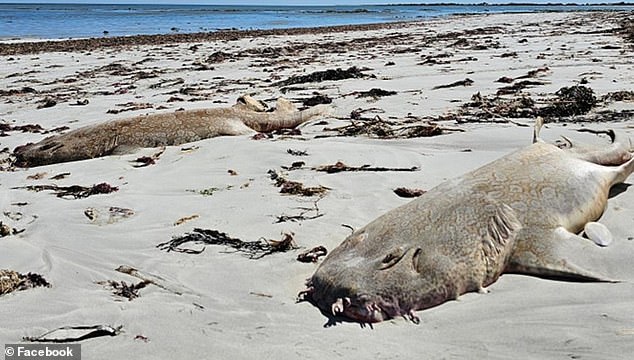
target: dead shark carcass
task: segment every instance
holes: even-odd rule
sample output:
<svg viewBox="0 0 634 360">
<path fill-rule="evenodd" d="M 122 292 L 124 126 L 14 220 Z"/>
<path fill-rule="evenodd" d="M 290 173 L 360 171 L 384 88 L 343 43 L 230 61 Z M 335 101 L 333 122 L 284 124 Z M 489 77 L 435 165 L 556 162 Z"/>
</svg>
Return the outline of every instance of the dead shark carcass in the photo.
<svg viewBox="0 0 634 360">
<path fill-rule="evenodd" d="M 605 226 L 595 222 L 605 210 L 611 186 L 624 181 L 634 170 L 634 158 L 628 145 L 613 141 L 612 145 L 601 148 L 570 142 L 566 149 L 546 143 L 538 137 L 542 122 L 539 118 L 534 131 L 534 143 L 458 178 L 444 182 L 413 201 L 387 213 L 352 234 L 328 255 L 307 283 L 308 288 L 299 297 L 310 301 L 323 311 L 365 323 L 377 322 L 399 316 L 409 317 L 414 322 L 420 321 L 415 311 L 435 306 L 467 292 L 482 291 L 503 273 L 510 272 L 587 281 L 611 281 L 591 267 L 589 259 L 601 257 L 600 247 L 578 235 L 582 231 L 599 245 L 605 245 L 612 237 Z"/>
<path fill-rule="evenodd" d="M 246 94 L 239 98 L 236 104 L 231 107 L 199 109 L 144 115 L 111 121 L 100 124 L 78 128 L 65 134 L 48 137 L 37 143 L 20 146 L 14 150 L 16 166 L 29 167 L 88 159 L 110 155 L 130 153 L 139 148 L 178 145 L 223 135 L 246 135 L 258 132 L 267 132 L 287 128 L 293 128 L 316 117 L 329 114 L 330 108 L 325 105 L 320 105 L 300 111 L 289 101 L 279 97 L 274 111 L 267 111 L 263 105 Z"/>
</svg>

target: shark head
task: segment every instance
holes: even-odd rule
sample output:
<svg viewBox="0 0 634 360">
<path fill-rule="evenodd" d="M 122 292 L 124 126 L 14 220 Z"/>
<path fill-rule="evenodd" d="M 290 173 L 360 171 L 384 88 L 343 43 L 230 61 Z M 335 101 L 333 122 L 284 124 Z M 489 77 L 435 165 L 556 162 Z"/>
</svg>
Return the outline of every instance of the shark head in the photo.
<svg viewBox="0 0 634 360">
<path fill-rule="evenodd" d="M 436 305 L 444 301 L 454 292 L 445 286 L 442 274 L 435 273 L 437 262 L 432 254 L 419 247 L 398 244 L 407 243 L 399 240 L 396 234 L 378 233 L 362 229 L 349 237 L 337 248 L 331 252 L 308 281 L 307 298 L 327 314 L 344 317 L 362 323 L 374 323 L 400 316 L 406 317 L 418 324 L 419 319 L 414 311 Z"/>
</svg>

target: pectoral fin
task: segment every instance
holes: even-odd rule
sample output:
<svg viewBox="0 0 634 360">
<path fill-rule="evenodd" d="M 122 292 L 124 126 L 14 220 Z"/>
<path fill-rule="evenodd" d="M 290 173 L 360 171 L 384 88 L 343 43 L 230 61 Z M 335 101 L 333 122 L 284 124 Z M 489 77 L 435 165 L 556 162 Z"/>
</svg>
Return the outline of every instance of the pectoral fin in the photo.
<svg viewBox="0 0 634 360">
<path fill-rule="evenodd" d="M 552 229 L 536 229 L 524 230 L 518 239 L 506 268 L 505 273 L 516 273 L 578 281 L 616 282 L 602 274 L 601 261 L 605 262 L 606 255 L 604 249 L 577 235 L 569 232 L 562 227 Z"/>
</svg>

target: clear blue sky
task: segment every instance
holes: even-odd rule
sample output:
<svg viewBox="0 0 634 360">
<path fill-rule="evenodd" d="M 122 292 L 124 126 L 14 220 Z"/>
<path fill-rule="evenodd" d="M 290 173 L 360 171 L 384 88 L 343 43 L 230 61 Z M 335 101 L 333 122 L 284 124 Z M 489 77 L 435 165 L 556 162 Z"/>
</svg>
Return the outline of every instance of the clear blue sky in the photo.
<svg viewBox="0 0 634 360">
<path fill-rule="evenodd" d="M 406 3 L 436 3 L 440 2 L 461 3 L 479 3 L 485 0 L 380 0 L 320 0 L 312 1 L 308 0 L 304 1 L 290 0 L 270 0 L 266 1 L 250 0 L 184 0 L 180 1 L 170 0 L 125 0 L 121 1 L 113 0 L 0 0 L 0 2 L 17 3 L 93 3 L 116 4 L 198 4 L 221 5 L 239 5 L 243 4 L 254 5 L 331 5 L 335 4 L 340 5 L 377 4 Z M 489 3 L 506 3 L 519 2 L 542 3 L 555 3 L 559 2 L 566 3 L 606 3 L 624 1 L 629 3 L 633 0 L 488 0 Z"/>
</svg>

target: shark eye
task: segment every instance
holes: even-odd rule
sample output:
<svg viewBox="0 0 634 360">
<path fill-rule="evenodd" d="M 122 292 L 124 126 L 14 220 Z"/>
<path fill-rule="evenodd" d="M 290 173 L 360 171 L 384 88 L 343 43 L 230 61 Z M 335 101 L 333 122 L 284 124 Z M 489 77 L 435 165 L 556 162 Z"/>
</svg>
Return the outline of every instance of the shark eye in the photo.
<svg viewBox="0 0 634 360">
<path fill-rule="evenodd" d="M 389 268 L 393 266 L 399 262 L 403 257 L 407 251 L 405 251 L 401 248 L 397 248 L 385 256 L 381 262 L 380 269 L 380 270 L 384 270 Z"/>
</svg>

